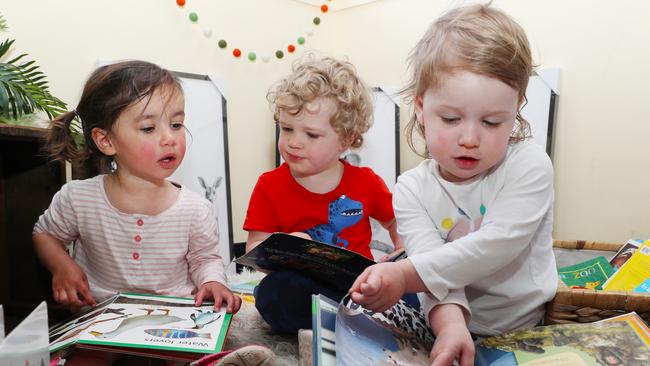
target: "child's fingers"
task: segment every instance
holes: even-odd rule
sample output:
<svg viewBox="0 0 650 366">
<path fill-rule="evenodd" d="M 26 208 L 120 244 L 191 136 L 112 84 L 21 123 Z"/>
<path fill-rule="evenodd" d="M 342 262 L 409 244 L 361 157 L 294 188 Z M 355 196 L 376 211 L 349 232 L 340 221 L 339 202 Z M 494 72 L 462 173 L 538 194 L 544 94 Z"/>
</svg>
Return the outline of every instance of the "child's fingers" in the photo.
<svg viewBox="0 0 650 366">
<path fill-rule="evenodd" d="M 65 289 L 65 291 L 69 306 L 70 305 L 72 305 L 77 307 L 81 307 L 83 306 L 83 302 L 79 299 L 76 288 L 72 287 Z"/>
<path fill-rule="evenodd" d="M 202 288 L 196 293 L 195 298 L 195 306 L 201 306 L 204 298 L 205 290 Z"/>
<path fill-rule="evenodd" d="M 241 306 L 242 300 L 239 296 L 235 295 L 234 296 L 235 302 L 232 313 L 234 314 L 238 312 L 240 310 Z"/>
<path fill-rule="evenodd" d="M 349 292 L 360 292 L 361 290 L 360 288 L 361 284 L 365 282 L 369 275 L 372 267 L 369 267 L 364 270 L 356 279 L 348 291 Z"/>
<path fill-rule="evenodd" d="M 474 362 L 475 356 L 475 352 L 470 349 L 463 348 L 461 351 L 460 364 L 460 366 L 472 366 Z"/>
<path fill-rule="evenodd" d="M 87 285 L 85 286 L 81 286 L 83 287 L 77 290 L 80 294 L 82 299 L 85 304 L 91 306 L 95 306 L 96 302 L 93 297 L 88 286 Z"/>
<path fill-rule="evenodd" d="M 224 296 L 224 300 L 226 304 L 226 311 L 229 313 L 234 313 L 236 312 L 235 308 L 237 303 L 236 299 L 238 297 L 229 292 Z"/>
<path fill-rule="evenodd" d="M 360 284 L 360 292 L 366 294 L 373 295 L 379 292 L 382 286 L 382 282 L 381 275 L 376 272 L 378 271 L 372 271 L 366 279 L 365 283 Z"/>
<path fill-rule="evenodd" d="M 64 305 L 68 305 L 67 292 L 66 294 L 65 290 L 59 289 L 57 289 L 53 291 L 53 297 L 56 302 Z"/>
<path fill-rule="evenodd" d="M 214 303 L 214 309 L 217 310 L 221 309 L 223 302 L 224 298 L 216 291 L 213 293 Z M 228 309 L 228 305 L 227 308 L 227 312 L 231 312 Z M 229 303 L 227 302 L 226 302 L 227 304 Z"/>
</svg>

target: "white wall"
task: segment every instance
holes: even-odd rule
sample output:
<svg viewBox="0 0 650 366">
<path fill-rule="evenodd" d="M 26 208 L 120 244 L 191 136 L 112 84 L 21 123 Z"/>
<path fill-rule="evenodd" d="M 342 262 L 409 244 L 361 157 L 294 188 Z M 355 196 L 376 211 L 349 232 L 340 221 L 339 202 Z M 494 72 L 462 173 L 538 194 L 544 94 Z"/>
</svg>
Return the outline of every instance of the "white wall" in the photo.
<svg viewBox="0 0 650 366">
<path fill-rule="evenodd" d="M 99 60 L 137 58 L 156 62 L 172 70 L 222 75 L 227 82 L 231 180 L 235 241 L 244 241 L 246 236 L 241 228 L 249 196 L 258 174 L 273 167 L 274 129 L 265 95 L 270 83 L 289 72 L 294 55 L 264 63 L 259 58 L 261 52 L 283 47 L 310 28 L 316 29 L 305 46 L 299 46 L 297 54 L 312 48 L 337 57 L 349 57 L 369 85 L 402 86 L 407 78 L 405 64 L 407 54 L 432 20 L 445 9 L 468 2 L 419 0 L 380 0 L 325 14 L 320 27 L 310 27 L 311 19 L 318 14 L 318 9 L 301 1 L 289 0 L 187 0 L 186 8 L 196 10 L 200 18 L 197 26 L 186 19 L 187 13 L 170 0 L 104 1 L 5 0 L 0 8 L 10 27 L 0 38 L 15 38 L 14 54 L 25 52 L 35 59 L 48 76 L 53 92 L 72 106 L 76 104 L 82 84 Z M 537 63 L 547 67 L 559 67 L 562 73 L 554 152 L 556 200 L 554 234 L 556 238 L 622 242 L 631 237 L 650 238 L 649 198 L 650 164 L 645 146 L 650 134 L 650 104 L 647 84 L 650 80 L 650 1 L 568 1 L 496 0 L 495 4 L 517 18 L 528 33 Z M 221 36 L 231 44 L 258 51 L 258 60 L 252 64 L 244 57 L 236 59 L 215 44 Z M 402 143 L 402 170 L 414 167 L 420 160 Z M 206 26 L 213 30 L 213 38 L 206 38 L 201 31 Z M 403 106 L 402 121 L 406 121 L 408 108 Z M 337 0 L 328 3 L 335 11 Z"/>
</svg>

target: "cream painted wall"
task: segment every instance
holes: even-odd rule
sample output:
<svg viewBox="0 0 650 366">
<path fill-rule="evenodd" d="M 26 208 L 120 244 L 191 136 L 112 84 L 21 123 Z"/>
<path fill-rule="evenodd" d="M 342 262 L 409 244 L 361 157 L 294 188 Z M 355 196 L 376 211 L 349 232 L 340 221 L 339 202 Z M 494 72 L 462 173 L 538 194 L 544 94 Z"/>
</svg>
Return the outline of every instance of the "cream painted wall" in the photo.
<svg viewBox="0 0 650 366">
<path fill-rule="evenodd" d="M 0 10 L 11 30 L 0 36 L 15 38 L 14 54 L 25 52 L 37 61 L 48 76 L 53 92 L 72 106 L 76 104 L 84 81 L 99 60 L 134 58 L 152 61 L 174 70 L 223 76 L 227 84 L 231 182 L 235 241 L 244 241 L 247 235 L 241 229 L 250 193 L 259 174 L 273 167 L 274 129 L 265 95 L 272 82 L 288 73 L 294 55 L 264 64 L 259 58 L 261 52 L 283 47 L 311 27 L 315 32 L 296 53 L 311 49 L 352 61 L 369 85 L 402 86 L 407 78 L 405 63 L 407 54 L 432 20 L 444 10 L 469 2 L 421 0 L 379 0 L 336 12 L 336 0 L 329 3 L 333 11 L 322 16 L 324 22 L 318 27 L 310 26 L 310 19 L 318 14 L 318 9 L 302 1 L 288 0 L 187 0 L 187 8 L 196 10 L 200 17 L 198 26 L 187 21 L 187 10 L 179 9 L 172 0 L 104 1 L 4 0 Z M 559 67 L 562 73 L 554 152 L 556 200 L 554 234 L 556 238 L 622 242 L 631 237 L 650 238 L 650 193 L 650 161 L 646 147 L 650 132 L 650 108 L 648 86 L 650 79 L 650 2 L 640 0 L 614 1 L 559 0 L 539 1 L 496 0 L 495 4 L 517 18 L 528 33 L 537 64 L 548 67 Z M 228 51 L 219 50 L 215 43 L 223 36 L 231 44 L 258 51 L 258 60 L 234 59 Z M 402 148 L 402 171 L 415 166 L 419 160 L 403 143 Z M 203 36 L 202 28 L 212 28 L 213 38 Z M 402 121 L 406 121 L 409 107 L 403 106 Z"/>
</svg>

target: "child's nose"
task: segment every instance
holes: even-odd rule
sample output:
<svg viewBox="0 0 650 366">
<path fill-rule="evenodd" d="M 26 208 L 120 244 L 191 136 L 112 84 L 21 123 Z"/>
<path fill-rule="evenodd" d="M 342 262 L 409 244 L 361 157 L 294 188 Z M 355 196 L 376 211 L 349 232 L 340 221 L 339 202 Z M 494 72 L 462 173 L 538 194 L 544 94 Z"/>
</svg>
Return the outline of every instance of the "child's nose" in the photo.
<svg viewBox="0 0 650 366">
<path fill-rule="evenodd" d="M 175 135 L 171 129 L 169 128 L 163 128 L 161 134 L 161 144 L 164 145 L 174 145 L 176 141 L 176 139 Z"/>
<path fill-rule="evenodd" d="M 479 132 L 477 127 L 475 123 L 465 123 L 462 129 L 461 134 L 459 140 L 459 144 L 467 148 L 477 147 L 479 143 Z"/>
<path fill-rule="evenodd" d="M 296 134 L 292 134 L 292 135 L 288 137 L 288 145 L 292 148 L 298 148 L 302 147 L 302 141 Z"/>
</svg>

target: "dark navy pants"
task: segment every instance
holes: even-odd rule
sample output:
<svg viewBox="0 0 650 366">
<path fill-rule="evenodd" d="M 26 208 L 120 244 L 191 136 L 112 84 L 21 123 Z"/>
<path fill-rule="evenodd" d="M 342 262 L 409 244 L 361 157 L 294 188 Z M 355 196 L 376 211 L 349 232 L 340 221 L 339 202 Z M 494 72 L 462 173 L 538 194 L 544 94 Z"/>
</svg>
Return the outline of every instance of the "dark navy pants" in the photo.
<svg viewBox="0 0 650 366">
<path fill-rule="evenodd" d="M 289 271 L 280 271 L 267 274 L 261 281 L 254 291 L 255 305 L 261 315 L 274 331 L 278 332 L 295 334 L 300 329 L 312 329 L 311 298 L 312 294 L 322 294 L 338 303 L 347 292 L 334 290 L 330 287 L 298 273 Z"/>
<path fill-rule="evenodd" d="M 312 294 L 321 294 L 339 303 L 347 291 L 340 291 L 298 273 L 290 271 L 271 272 L 264 277 L 254 291 L 255 305 L 262 317 L 270 326 L 276 332 L 296 334 L 299 329 L 312 329 L 311 298 Z M 419 302 L 415 294 L 405 294 L 403 300 L 419 308 Z"/>
</svg>

